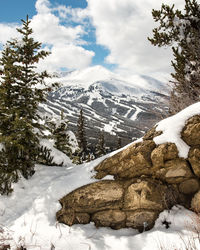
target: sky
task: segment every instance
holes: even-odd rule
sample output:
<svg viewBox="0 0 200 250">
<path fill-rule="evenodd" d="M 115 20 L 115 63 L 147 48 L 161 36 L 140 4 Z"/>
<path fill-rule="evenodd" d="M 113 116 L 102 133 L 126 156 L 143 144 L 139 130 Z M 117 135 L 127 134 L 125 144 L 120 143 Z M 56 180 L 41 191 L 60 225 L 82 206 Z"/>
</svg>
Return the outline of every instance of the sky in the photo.
<svg viewBox="0 0 200 250">
<path fill-rule="evenodd" d="M 34 32 L 34 37 L 37 41 L 42 42 L 44 49 L 51 51 L 51 55 L 40 64 L 40 67 L 50 71 L 71 70 L 83 69 L 95 65 L 100 65 L 108 69 L 125 75 L 142 74 L 154 76 L 159 76 L 169 74 L 172 70 L 171 64 L 172 54 L 170 48 L 160 48 L 152 46 L 147 39 L 148 36 L 152 36 L 152 30 L 155 26 L 151 13 L 152 9 L 160 9 L 162 3 L 173 4 L 178 8 L 183 7 L 183 0 L 167 0 L 163 1 L 155 0 L 6 0 L 2 0 L 0 11 L 0 47 L 12 38 L 19 37 L 15 29 L 21 25 L 21 19 L 25 19 L 27 14 L 31 20 L 31 26 Z"/>
</svg>

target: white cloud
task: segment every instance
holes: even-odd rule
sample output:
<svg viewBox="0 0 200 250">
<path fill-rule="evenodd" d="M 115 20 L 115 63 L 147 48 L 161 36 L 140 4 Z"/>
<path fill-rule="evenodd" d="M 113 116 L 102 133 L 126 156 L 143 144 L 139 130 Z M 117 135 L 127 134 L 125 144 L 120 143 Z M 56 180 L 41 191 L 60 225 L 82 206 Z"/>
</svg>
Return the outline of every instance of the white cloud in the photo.
<svg viewBox="0 0 200 250">
<path fill-rule="evenodd" d="M 77 17 L 79 21 L 84 20 L 87 15 L 87 10 L 64 8 L 63 6 L 59 6 L 55 7 L 50 4 L 49 0 L 37 0 L 35 5 L 37 14 L 33 16 L 31 22 L 31 26 L 34 32 L 34 38 L 38 41 L 48 46 L 46 47 L 51 51 L 51 55 L 44 60 L 39 66 L 43 69 L 47 69 L 51 71 L 55 71 L 61 68 L 75 69 L 79 69 L 87 67 L 91 64 L 92 58 L 95 54 L 93 51 L 89 51 L 80 46 L 87 43 L 81 38 L 84 33 L 85 35 L 84 25 L 78 24 L 71 26 L 69 23 L 63 24 L 63 18 L 68 18 L 69 14 L 72 21 Z M 4 44 L 8 40 L 19 35 L 16 30 L 17 24 L 4 24 L 0 23 L 0 43 Z M 54 14 L 56 10 L 58 15 Z"/>
<path fill-rule="evenodd" d="M 80 37 L 84 32 L 84 31 L 80 25 L 73 27 L 67 27 L 59 23 L 59 19 L 58 17 L 51 13 L 46 13 L 44 14 L 39 14 L 35 15 L 32 19 L 31 26 L 32 27 L 34 31 L 34 35 L 36 39 L 43 43 L 46 43 L 52 45 L 56 45 L 61 44 L 59 45 L 65 44 L 65 45 L 73 43 L 79 43 Z"/>
<path fill-rule="evenodd" d="M 151 13 L 152 8 L 160 9 L 162 2 L 155 0 L 92 0 L 88 0 L 88 7 L 92 20 L 94 27 L 95 25 L 96 31 L 97 43 L 102 45 L 109 49 L 110 53 L 106 59 L 108 63 L 118 64 L 119 66 L 118 70 L 127 71 L 130 73 L 143 73 L 147 74 L 159 71 L 170 71 L 169 67 L 171 58 L 171 53 L 169 49 L 166 49 L 153 47 L 147 39 L 147 36 L 152 36 L 152 30 L 155 25 Z M 169 0 L 165 2 L 170 5 L 174 3 L 179 7 L 183 5 L 182 0 Z"/>
<path fill-rule="evenodd" d="M 80 46 L 86 42 L 80 38 L 85 32 L 84 27 L 81 25 L 70 26 L 69 24 L 61 24 L 61 20 L 64 18 L 69 18 L 69 13 L 71 19 L 78 15 L 80 20 L 85 18 L 86 14 L 83 14 L 80 9 L 75 9 L 73 10 L 64 6 L 59 6 L 55 7 L 51 6 L 48 0 L 37 0 L 36 7 L 38 14 L 33 17 L 32 20 L 31 25 L 34 31 L 35 38 L 42 43 L 50 45 L 51 49 L 51 55 L 46 58 L 40 65 L 40 67 L 53 71 L 59 70 L 60 68 L 77 69 L 88 67 L 91 63 L 94 52 L 87 50 Z M 55 11 L 57 11 L 59 15 L 54 15 Z"/>
<path fill-rule="evenodd" d="M 42 14 L 46 14 L 51 12 L 50 7 L 50 2 L 47 0 L 37 0 L 35 6 L 35 7 L 37 11 L 37 13 Z"/>
<path fill-rule="evenodd" d="M 75 23 L 81 23 L 83 24 L 89 17 L 89 12 L 87 8 L 83 9 L 81 8 L 77 8 L 67 7 L 63 5 L 56 6 L 53 10 L 58 12 L 60 18 L 61 18 L 67 22 L 68 21 L 73 21 Z"/>
<path fill-rule="evenodd" d="M 152 30 L 155 26 L 151 13 L 152 8 L 160 9 L 162 2 L 155 0 L 87 0 L 89 6 L 85 9 L 67 7 L 63 5 L 52 5 L 49 0 L 37 0 L 35 5 L 37 13 L 32 19 L 31 25 L 34 31 L 34 37 L 39 41 L 48 46 L 52 53 L 41 65 L 53 71 L 57 70 L 60 68 L 78 69 L 90 66 L 94 53 L 85 49 L 81 46 L 87 42 L 83 40 L 83 35 L 87 33 L 88 29 L 92 23 L 96 29 L 96 37 L 97 43 L 106 47 L 109 51 L 106 62 L 118 65 L 117 71 L 123 74 L 132 74 L 137 73 L 157 75 L 161 72 L 169 72 L 173 69 L 169 67 L 172 57 L 170 49 L 158 48 L 151 45 L 146 36 L 152 36 Z M 17 37 L 16 28 L 18 24 L 10 24 L 0 23 L 0 43 L 4 43 L 12 37 Z M 164 0 L 167 4 L 171 5 L 175 3 L 176 7 L 179 8 L 184 5 L 182 0 Z"/>
<path fill-rule="evenodd" d="M 17 31 L 16 32 L 16 28 L 19 26 L 16 24 L 8 24 L 0 23 L 0 43 L 5 44 L 11 37 L 15 38 L 13 37 L 18 37 L 19 35 Z"/>
<path fill-rule="evenodd" d="M 92 57 L 94 56 L 94 52 L 86 50 L 80 46 L 76 46 L 71 44 L 71 45 L 66 46 L 56 45 L 51 49 L 51 55 L 49 56 L 45 59 L 39 64 L 39 68 L 42 70 L 46 70 L 54 72 L 59 71 L 60 68 L 76 69 L 80 69 L 88 67 L 91 63 Z"/>
</svg>

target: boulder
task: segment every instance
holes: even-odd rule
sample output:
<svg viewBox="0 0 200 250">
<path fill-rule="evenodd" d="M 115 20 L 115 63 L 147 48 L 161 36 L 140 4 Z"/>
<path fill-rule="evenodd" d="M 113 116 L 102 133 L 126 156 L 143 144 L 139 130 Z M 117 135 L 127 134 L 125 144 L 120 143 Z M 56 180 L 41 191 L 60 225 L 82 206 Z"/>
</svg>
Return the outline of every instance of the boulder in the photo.
<svg viewBox="0 0 200 250">
<path fill-rule="evenodd" d="M 148 130 L 146 134 L 143 136 L 143 140 L 153 140 L 153 138 L 158 136 L 162 134 L 162 131 L 158 131 L 157 132 L 156 127 L 151 128 L 153 129 Z"/>
<path fill-rule="evenodd" d="M 61 223 L 62 223 L 72 226 L 70 225 L 77 224 L 88 224 L 90 221 L 90 215 L 87 213 L 77 213 L 73 210 L 69 209 L 64 209 L 66 210 L 61 210 L 57 212 L 56 216 L 58 221 Z"/>
<path fill-rule="evenodd" d="M 148 228 L 153 225 L 155 217 L 163 210 L 172 206 L 177 203 L 176 199 L 168 201 L 170 192 L 172 190 L 171 186 L 167 187 L 158 181 L 147 178 L 143 178 L 137 179 L 135 178 L 130 180 L 121 182 L 119 181 L 112 181 L 104 180 L 84 186 L 72 192 L 61 199 L 60 202 L 62 206 L 61 210 L 57 212 L 57 220 L 70 226 L 78 223 L 85 224 L 93 221 L 96 226 L 108 226 L 112 228 L 117 229 L 129 226 L 130 227 L 141 229 L 143 226 L 143 222 L 141 214 L 150 215 L 149 220 L 145 216 L 145 221 L 148 221 Z M 134 225 L 140 225 L 138 227 Z"/>
<path fill-rule="evenodd" d="M 184 141 L 190 146 L 193 146 L 200 145 L 200 115 L 198 115 L 191 117 L 186 123 L 186 124 L 182 131 L 181 136 Z"/>
<path fill-rule="evenodd" d="M 181 133 L 181 137 L 190 147 L 188 158 L 184 159 L 179 157 L 178 150 L 174 143 L 164 143 L 157 146 L 153 140 L 153 138 L 161 134 L 161 131 L 156 131 L 156 127 L 148 131 L 141 142 L 134 143 L 125 149 L 110 157 L 101 162 L 95 169 L 96 173 L 95 177 L 98 181 L 94 183 L 86 185 L 77 189 L 63 197 L 60 201 L 62 208 L 56 215 L 59 222 L 71 225 L 78 223 L 84 224 L 93 221 L 97 227 L 102 226 L 110 227 L 116 229 L 127 227 L 135 228 L 141 231 L 152 228 L 156 219 L 161 211 L 165 209 L 170 209 L 173 205 L 178 204 L 182 205 L 188 208 L 192 207 L 193 210 L 200 212 L 200 124 L 200 114 L 189 119 L 186 123 Z M 107 175 L 113 175 L 115 180 L 100 180 Z"/>
<path fill-rule="evenodd" d="M 143 175 L 151 175 L 151 169 L 152 165 L 151 160 L 151 153 L 153 149 L 154 149 L 156 145 L 155 144 L 152 140 L 148 140 L 141 142 L 134 144 L 133 144 L 126 149 L 107 159 L 106 159 L 96 167 L 95 166 L 95 171 L 98 171 L 94 178 L 100 179 L 107 175 L 114 175 L 115 179 L 128 179 Z"/>
<path fill-rule="evenodd" d="M 176 145 L 173 143 L 166 143 L 164 144 L 159 145 L 152 151 L 151 156 L 151 158 L 153 166 L 153 167 L 158 168 L 164 167 L 164 165 L 165 161 L 172 160 L 176 158 L 178 158 L 178 151 Z"/>
<path fill-rule="evenodd" d="M 69 211 L 88 213 L 94 213 L 92 212 L 99 210 L 97 211 L 108 209 L 117 209 L 122 207 L 122 200 L 124 189 L 123 191 L 123 186 L 120 182 L 109 180 L 104 180 L 106 181 L 102 181 L 86 185 L 78 189 L 77 189 L 61 199 L 60 202 L 63 208 L 63 213 L 65 213 L 65 210 Z"/>
<path fill-rule="evenodd" d="M 156 171 L 155 174 L 156 178 L 171 184 L 176 183 L 180 183 L 183 181 L 184 181 L 189 178 L 193 177 L 193 175 L 192 171 L 191 171 L 188 163 L 186 160 L 179 158 L 176 159 L 168 161 L 165 162 L 164 167 Z"/>
<path fill-rule="evenodd" d="M 95 213 L 94 214 L 91 219 L 91 221 L 93 221 L 97 227 L 102 226 L 106 227 L 110 227 L 114 229 L 119 229 L 125 227 L 126 217 L 126 216 L 125 212 L 118 210 L 105 210 L 107 211 L 102 211 Z"/>
<path fill-rule="evenodd" d="M 123 209 L 126 210 L 149 209 L 156 210 L 161 211 L 166 208 L 163 197 L 164 199 L 166 192 L 167 188 L 159 182 L 155 181 L 147 180 L 138 180 L 138 182 L 131 184 L 128 188 L 124 196 L 124 204 Z"/>
<path fill-rule="evenodd" d="M 199 189 L 199 181 L 196 179 L 189 179 L 187 180 L 186 180 L 180 183 L 179 186 L 179 191 L 184 194 L 191 194 L 196 193 Z"/>
<path fill-rule="evenodd" d="M 194 172 L 196 176 L 200 178 L 200 146 L 194 146 L 196 147 L 192 147 L 189 152 L 189 156 L 188 159 Z"/>
<path fill-rule="evenodd" d="M 200 191 L 198 191 L 194 196 L 191 202 L 191 206 L 192 210 L 199 214 L 200 212 Z"/>
<path fill-rule="evenodd" d="M 155 221 L 157 218 L 159 213 L 154 211 L 142 210 L 138 210 L 140 211 L 128 212 L 127 211 L 126 226 L 127 227 L 137 228 L 140 232 L 150 229 L 154 226 Z"/>
</svg>

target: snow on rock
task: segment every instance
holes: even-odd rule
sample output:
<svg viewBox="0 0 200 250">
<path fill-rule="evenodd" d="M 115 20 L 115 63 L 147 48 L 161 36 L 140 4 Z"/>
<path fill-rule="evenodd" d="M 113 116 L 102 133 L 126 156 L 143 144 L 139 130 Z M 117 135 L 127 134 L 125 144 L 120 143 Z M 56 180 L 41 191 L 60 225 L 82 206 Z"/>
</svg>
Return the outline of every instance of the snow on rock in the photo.
<svg viewBox="0 0 200 250">
<path fill-rule="evenodd" d="M 164 132 L 160 135 L 154 138 L 154 142 L 157 144 L 160 144 L 168 142 L 175 143 L 178 149 L 179 153 L 179 157 L 187 158 L 190 147 L 181 139 L 181 132 L 184 126 L 186 121 L 191 117 L 195 115 L 199 115 L 200 113 L 200 102 L 198 102 L 186 108 L 175 115 L 167 118 L 163 120 L 157 124 L 156 131 L 160 131 Z"/>
</svg>

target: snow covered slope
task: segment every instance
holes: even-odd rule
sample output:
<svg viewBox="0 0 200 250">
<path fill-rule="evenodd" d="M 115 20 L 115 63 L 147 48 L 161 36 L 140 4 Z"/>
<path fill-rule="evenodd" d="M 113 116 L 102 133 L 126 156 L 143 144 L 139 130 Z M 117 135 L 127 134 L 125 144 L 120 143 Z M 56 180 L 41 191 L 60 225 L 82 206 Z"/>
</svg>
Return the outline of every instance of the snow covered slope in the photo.
<svg viewBox="0 0 200 250">
<path fill-rule="evenodd" d="M 156 222 L 155 226 L 152 230 L 139 234 L 137 230 L 129 229 L 113 230 L 109 228 L 96 228 L 93 223 L 85 225 L 75 225 L 71 227 L 56 222 L 55 215 L 60 208 L 59 199 L 74 189 L 89 182 L 94 182 L 95 180 L 91 179 L 92 173 L 90 172 L 93 168 L 100 160 L 99 159 L 91 163 L 67 168 L 54 167 L 37 166 L 35 175 L 29 180 L 22 179 L 18 184 L 15 184 L 15 190 L 11 197 L 0 197 L 0 250 L 3 244 L 9 244 L 12 250 L 22 249 L 22 246 L 29 250 L 48 250 L 52 249 L 59 250 L 128 250 L 136 249 L 141 250 L 179 249 L 184 250 L 185 242 L 196 237 L 196 235 L 193 231 L 194 227 L 193 222 L 197 220 L 195 214 L 179 206 L 173 207 L 171 211 L 166 211 L 162 212 Z M 169 222 L 170 228 L 166 229 L 164 222 Z"/>
<path fill-rule="evenodd" d="M 43 107 L 43 112 L 58 114 L 62 108 L 70 121 L 69 126 L 75 133 L 77 118 L 82 107 L 86 118 L 87 134 L 90 142 L 95 146 L 97 134 L 99 130 L 104 130 L 106 134 L 106 144 L 114 149 L 117 144 L 117 136 L 122 137 L 122 144 L 124 145 L 130 142 L 134 139 L 141 137 L 146 130 L 165 115 L 166 110 L 167 90 L 164 84 L 152 78 L 145 76 L 133 76 L 129 79 L 123 78 L 116 74 L 111 72 L 104 68 L 99 66 L 95 66 L 84 70 L 64 73 L 61 76 L 51 80 L 61 83 L 61 87 L 56 91 L 50 94 L 48 101 Z"/>
</svg>

